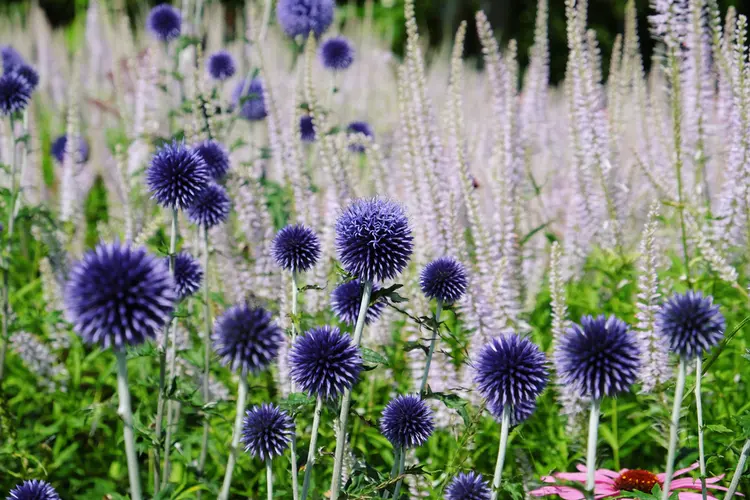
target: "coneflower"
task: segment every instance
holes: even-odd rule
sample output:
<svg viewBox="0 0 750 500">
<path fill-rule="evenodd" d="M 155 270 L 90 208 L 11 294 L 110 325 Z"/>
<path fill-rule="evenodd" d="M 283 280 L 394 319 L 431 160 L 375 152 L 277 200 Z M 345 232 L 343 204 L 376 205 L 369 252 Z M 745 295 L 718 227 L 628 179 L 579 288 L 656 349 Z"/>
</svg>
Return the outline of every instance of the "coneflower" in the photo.
<svg viewBox="0 0 750 500">
<path fill-rule="evenodd" d="M 269 500 L 273 498 L 273 486 L 272 459 L 282 455 L 289 445 L 290 435 L 294 433 L 294 424 L 287 414 L 271 404 L 264 404 L 248 410 L 242 422 L 242 435 L 241 440 L 244 445 L 244 449 L 254 457 L 258 457 L 265 462 L 266 466 L 268 496 Z M 224 496 L 219 498 L 228 498 Z"/>
</svg>

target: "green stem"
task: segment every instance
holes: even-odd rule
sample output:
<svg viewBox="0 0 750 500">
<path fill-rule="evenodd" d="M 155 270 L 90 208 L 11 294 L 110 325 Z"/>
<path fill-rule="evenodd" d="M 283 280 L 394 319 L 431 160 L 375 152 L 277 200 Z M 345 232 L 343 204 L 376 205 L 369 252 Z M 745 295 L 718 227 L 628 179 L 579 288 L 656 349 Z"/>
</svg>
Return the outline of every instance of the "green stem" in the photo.
<svg viewBox="0 0 750 500">
<path fill-rule="evenodd" d="M 496 500 L 498 498 L 498 494 L 501 483 L 503 467 L 504 467 L 505 457 L 510 425 L 510 419 L 511 405 L 505 403 L 501 420 L 501 428 L 499 448 L 493 480 L 492 500 Z"/>
<path fill-rule="evenodd" d="M 725 496 L 725 500 L 732 500 L 733 497 L 738 487 L 740 479 L 743 473 L 748 457 L 750 454 L 750 439 L 747 439 L 742 449 L 737 466 L 734 473 L 730 486 Z"/>
<path fill-rule="evenodd" d="M 699 459 L 700 469 L 700 476 L 702 500 L 707 500 L 706 469 L 704 443 L 703 418 L 701 391 L 702 365 L 702 359 L 699 355 L 696 360 L 696 383 L 695 388 L 696 408 L 698 431 Z"/>
<path fill-rule="evenodd" d="M 406 450 L 402 446 L 400 454 L 399 467 L 398 476 L 403 476 L 405 470 L 405 466 Z M 393 500 L 397 500 L 399 498 L 401 486 L 404 479 L 400 477 L 397 482 L 395 487 Z"/>
<path fill-rule="evenodd" d="M 299 484 L 298 471 L 297 448 L 296 433 L 292 433 L 290 444 L 290 458 L 292 474 L 292 484 L 293 500 L 299 500 Z M 292 318 L 292 344 L 296 342 L 297 332 L 296 324 L 298 320 L 297 315 L 298 307 L 298 277 L 297 273 L 294 269 L 292 272 L 292 302 L 291 306 Z M 295 388 L 294 380 L 290 376 L 290 393 L 295 393 Z M 304 477 L 307 477 L 307 470 Z"/>
<path fill-rule="evenodd" d="M 273 500 L 273 478 L 272 463 L 270 458 L 266 460 L 266 466 L 267 488 L 267 500 Z"/>
<path fill-rule="evenodd" d="M 204 279 L 203 294 L 204 320 L 204 361 L 202 387 L 202 395 L 204 405 L 208 404 L 210 399 L 209 388 L 209 372 L 211 349 L 210 343 L 211 323 L 209 297 L 209 263 L 208 240 L 208 230 L 204 227 L 202 230 L 203 263 Z M 204 417 L 202 441 L 198 467 L 198 476 L 202 477 L 207 457 L 207 451 L 210 426 L 209 415 L 205 413 Z"/>
<path fill-rule="evenodd" d="M 10 206 L 8 210 L 8 221 L 7 230 L 5 236 L 6 239 L 5 258 L 2 283 L 3 289 L 3 305 L 2 336 L 0 350 L 0 382 L 3 381 L 5 361 L 9 339 L 9 319 L 10 315 L 9 292 L 10 259 L 11 245 L 15 218 L 14 213 L 16 194 L 16 184 L 17 148 L 15 130 L 15 121 L 12 113 L 9 118 L 10 122 L 11 141 L 12 147 L 11 182 L 10 189 Z"/>
<path fill-rule="evenodd" d="M 221 491 L 218 497 L 219 500 L 228 500 L 233 472 L 239 450 L 239 445 L 242 429 L 242 425 L 248 390 L 248 386 L 246 377 L 240 374 L 235 420 L 229 457 Z"/>
<path fill-rule="evenodd" d="M 588 494 L 593 496 L 595 485 L 596 457 L 598 434 L 598 429 L 600 410 L 600 399 L 593 399 L 591 406 L 589 425 L 587 453 L 587 473 L 586 490 Z"/>
<path fill-rule="evenodd" d="M 119 398 L 118 414 L 122 418 L 124 426 L 124 437 L 131 494 L 131 500 L 141 500 L 142 496 L 138 468 L 138 461 L 135 446 L 135 441 L 133 429 L 133 419 L 130 396 L 128 385 L 127 364 L 125 350 L 115 350 L 117 366 L 118 400 Z"/>
<path fill-rule="evenodd" d="M 420 395 L 424 394 L 426 387 L 431 363 L 436 346 L 440 328 L 440 319 L 443 305 L 442 300 L 438 299 L 437 302 L 434 318 L 435 324 L 431 341 L 420 386 Z"/>
<path fill-rule="evenodd" d="M 389 478 L 395 478 L 400 465 L 401 460 L 402 448 L 398 448 L 394 450 L 394 460 L 392 468 L 390 472 Z M 387 499 L 390 495 L 390 491 L 386 488 L 383 493 L 383 498 Z"/>
<path fill-rule="evenodd" d="M 321 397 L 318 395 L 314 412 L 310 443 L 307 460 L 305 467 L 305 472 L 302 491 L 302 500 L 306 500 L 309 488 L 312 470 L 315 462 L 317 441 L 323 402 Z"/>
<path fill-rule="evenodd" d="M 668 500 L 670 488 L 674 471 L 674 464 L 677 446 L 680 416 L 680 412 L 686 377 L 686 364 L 684 359 L 680 357 L 678 368 L 675 393 L 670 428 L 670 437 L 667 462 L 663 489 L 662 500 Z"/>
<path fill-rule="evenodd" d="M 612 449 L 613 453 L 613 459 L 615 466 L 615 470 L 620 470 L 619 443 L 619 431 L 618 412 L 617 399 L 612 398 L 612 432 L 614 441 L 614 445 Z"/>
</svg>

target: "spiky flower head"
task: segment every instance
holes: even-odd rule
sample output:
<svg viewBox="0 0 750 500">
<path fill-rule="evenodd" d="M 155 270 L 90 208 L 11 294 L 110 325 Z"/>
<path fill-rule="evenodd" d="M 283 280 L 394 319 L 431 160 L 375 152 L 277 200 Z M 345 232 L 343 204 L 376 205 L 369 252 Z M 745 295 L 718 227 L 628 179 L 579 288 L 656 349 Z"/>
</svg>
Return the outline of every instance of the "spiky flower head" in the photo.
<svg viewBox="0 0 750 500">
<path fill-rule="evenodd" d="M 191 206 L 188 209 L 188 218 L 194 223 L 208 229 L 225 222 L 228 218 L 231 206 L 231 202 L 224 188 L 214 183 L 209 183 L 198 195 Z"/>
<path fill-rule="evenodd" d="M 50 147 L 50 153 L 59 164 L 63 164 L 64 160 L 65 150 L 67 143 L 67 135 L 62 135 L 53 142 Z M 73 152 L 74 154 L 74 161 L 78 164 L 84 164 L 89 160 L 90 150 L 88 142 L 84 138 L 79 136 L 77 141 L 78 145 L 77 150 Z"/>
<path fill-rule="evenodd" d="M 320 256 L 321 250 L 320 240 L 313 230 L 301 224 L 287 226 L 281 229 L 276 235 L 272 243 L 271 253 L 277 264 L 285 270 L 306 272 L 315 266 Z"/>
<path fill-rule="evenodd" d="M 233 56 L 226 50 L 221 50 L 211 54 L 207 62 L 207 70 L 211 77 L 217 80 L 222 81 L 230 78 L 236 73 L 236 67 Z"/>
<path fill-rule="evenodd" d="M 373 139 L 374 137 L 374 133 L 371 127 L 367 122 L 361 121 L 356 121 L 350 123 L 347 127 L 347 132 L 349 135 L 349 149 L 354 152 L 363 153 L 366 149 L 364 144 L 363 144 L 358 136 L 363 135 L 368 138 Z"/>
<path fill-rule="evenodd" d="M 283 332 L 272 319 L 271 314 L 263 308 L 244 304 L 234 306 L 224 312 L 217 320 L 211 337 L 215 351 L 220 358 L 222 365 L 229 366 L 232 371 L 238 371 L 244 376 L 251 372 L 256 373 L 265 369 L 276 357 L 283 339 Z"/>
<path fill-rule="evenodd" d="M 221 180 L 226 174 L 230 167 L 230 163 L 229 154 L 225 147 L 220 143 L 214 140 L 206 140 L 196 145 L 193 149 L 204 161 L 210 177 L 215 180 Z"/>
<path fill-rule="evenodd" d="M 354 48 L 350 41 L 345 37 L 341 36 L 337 36 L 326 40 L 320 47 L 319 55 L 321 62 L 325 68 L 334 71 L 340 71 L 348 69 L 352 64 L 354 60 Z"/>
<path fill-rule="evenodd" d="M 558 374 L 562 382 L 570 386 L 580 395 L 597 399 L 628 391 L 636 379 L 640 365 L 640 352 L 635 338 L 628 330 L 627 324 L 614 316 L 601 315 L 596 318 L 585 316 L 581 319 L 581 325 L 573 324 L 559 341 L 554 356 Z"/>
<path fill-rule="evenodd" d="M 413 249 L 413 237 L 408 219 L 402 206 L 396 202 L 379 198 L 356 200 L 350 204 L 336 222 L 336 245 L 340 260 L 344 269 L 365 281 L 383 281 L 394 278 L 407 266 Z"/>
<path fill-rule="evenodd" d="M 432 411 L 418 395 L 399 395 L 388 403 L 382 413 L 380 424 L 380 431 L 391 443 L 396 448 L 406 448 L 419 447 L 425 443 L 434 430 L 434 425 Z"/>
<path fill-rule="evenodd" d="M 333 21 L 335 4 L 334 0 L 279 0 L 277 7 L 277 20 L 287 36 L 294 38 L 298 36 L 307 37 L 312 31 L 315 36 L 319 36 L 329 28 Z"/>
<path fill-rule="evenodd" d="M 274 405 L 265 403 L 247 410 L 243 422 L 241 441 L 244 445 L 244 450 L 254 457 L 258 457 L 264 461 L 269 460 L 282 455 L 290 443 L 290 439 L 294 426 L 289 416 Z"/>
<path fill-rule="evenodd" d="M 467 473 L 459 473 L 450 483 L 445 492 L 445 500 L 490 500 L 491 491 L 487 482 L 483 480 L 482 475 L 471 471 Z"/>
<path fill-rule="evenodd" d="M 262 120 L 267 117 L 267 112 L 264 94 L 263 83 L 258 77 L 251 80 L 243 79 L 238 82 L 233 92 L 232 101 L 235 108 L 239 106 L 239 115 L 244 119 L 250 121 L 257 121 Z"/>
<path fill-rule="evenodd" d="M 146 181 L 153 198 L 164 207 L 184 210 L 193 205 L 198 196 L 206 187 L 209 181 L 209 174 L 205 162 L 196 152 L 188 148 L 183 143 L 173 142 L 164 145 L 158 149 L 152 158 L 146 173 Z"/>
<path fill-rule="evenodd" d="M 0 114 L 7 116 L 27 108 L 33 89 L 25 77 L 14 71 L 10 71 L 0 76 Z"/>
<path fill-rule="evenodd" d="M 468 278 L 466 270 L 462 264 L 453 258 L 447 257 L 441 257 L 429 263 L 423 270 L 420 276 L 420 286 L 425 296 L 431 299 L 435 298 L 447 304 L 453 303 L 459 300 L 465 294 L 468 284 Z"/>
<path fill-rule="evenodd" d="M 175 282 L 175 291 L 179 300 L 185 299 L 197 292 L 201 285 L 203 277 L 203 270 L 197 259 L 193 258 L 188 252 L 179 252 L 174 257 L 173 278 Z M 169 257 L 167 257 L 165 262 L 169 262 Z"/>
<path fill-rule="evenodd" d="M 310 330 L 296 340 L 289 355 L 290 373 L 293 380 L 302 390 L 312 395 L 321 397 L 325 399 L 335 398 L 345 390 L 350 389 L 356 382 L 362 369 L 362 359 L 358 348 L 353 345 L 350 335 L 342 334 L 337 327 L 324 326 Z"/>
<path fill-rule="evenodd" d="M 724 335 L 725 325 L 725 320 L 719 309 L 719 305 L 714 305 L 712 296 L 705 296 L 700 292 L 689 291 L 684 294 L 674 294 L 659 310 L 656 314 L 656 326 L 658 331 L 668 342 L 671 350 L 684 359 L 691 360 L 707 351 L 720 342 Z"/>
<path fill-rule="evenodd" d="M 18 67 L 22 65 L 26 64 L 24 59 L 16 49 L 9 45 L 7 45 L 0 48 L 0 58 L 2 59 L 3 71 L 7 73 L 12 71 Z"/>
<path fill-rule="evenodd" d="M 522 401 L 514 405 L 512 405 L 510 413 L 510 425 L 515 426 L 527 420 L 532 416 L 536 409 L 536 400 L 530 400 L 528 401 Z M 493 417 L 499 422 L 501 421 L 505 406 L 501 403 L 489 404 L 489 410 Z"/>
<path fill-rule="evenodd" d="M 510 333 L 493 339 L 482 349 L 475 363 L 476 374 L 475 379 L 480 393 L 488 402 L 490 406 L 500 404 L 518 405 L 525 401 L 534 401 L 544 389 L 548 380 L 545 355 L 538 347 L 528 339 L 514 333 Z"/>
<path fill-rule="evenodd" d="M 133 247 L 115 242 L 110 244 L 100 244 L 93 251 L 89 251 L 73 268 L 65 288 L 65 301 L 68 318 L 86 343 L 121 349 L 126 345 L 137 345 L 154 336 L 165 324 L 170 317 L 175 301 L 174 282 L 163 259 L 155 257 L 141 247 Z"/>
<path fill-rule="evenodd" d="M 42 480 L 26 480 L 12 489 L 9 493 L 8 500 L 60 500 L 60 496 L 50 484 Z"/>
<path fill-rule="evenodd" d="M 334 313 L 339 320 L 349 325 L 355 325 L 359 314 L 364 285 L 360 280 L 356 279 L 343 283 L 335 288 L 331 295 L 331 306 Z M 369 325 L 380 317 L 385 306 L 385 302 L 381 299 L 378 299 L 366 309 L 365 324 Z M 373 285 L 373 293 L 377 292 L 380 287 Z"/>
<path fill-rule="evenodd" d="M 27 64 L 23 64 L 13 69 L 17 74 L 26 79 L 26 80 L 30 86 L 32 91 L 35 90 L 39 83 L 40 79 L 38 72 L 31 66 Z"/>
<path fill-rule="evenodd" d="M 300 138 L 303 142 L 310 143 L 314 142 L 316 138 L 316 133 L 312 116 L 308 115 L 305 115 L 300 118 Z"/>
<path fill-rule="evenodd" d="M 180 36 L 182 19 L 179 10 L 165 3 L 153 7 L 148 15 L 147 24 L 148 30 L 158 39 L 164 42 L 168 42 Z"/>
</svg>

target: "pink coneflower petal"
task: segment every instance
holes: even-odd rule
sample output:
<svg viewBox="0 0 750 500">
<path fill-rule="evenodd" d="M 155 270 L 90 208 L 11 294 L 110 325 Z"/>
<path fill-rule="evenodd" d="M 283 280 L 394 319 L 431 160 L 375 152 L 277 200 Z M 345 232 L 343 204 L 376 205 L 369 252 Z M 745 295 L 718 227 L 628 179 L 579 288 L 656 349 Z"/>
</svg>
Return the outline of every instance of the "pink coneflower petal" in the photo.
<svg viewBox="0 0 750 500">
<path fill-rule="evenodd" d="M 559 486 L 547 486 L 531 491 L 530 495 L 538 497 L 553 495 L 559 495 L 564 500 L 583 500 L 585 497 L 583 493 L 571 487 Z"/>
<path fill-rule="evenodd" d="M 681 469 L 677 471 L 673 474 L 673 478 L 681 475 L 696 469 L 699 467 L 699 463 L 697 462 L 688 467 L 688 468 Z M 657 479 L 658 478 L 660 482 L 664 482 L 666 475 L 666 473 L 659 473 L 661 474 L 657 474 Z"/>
<path fill-rule="evenodd" d="M 702 493 L 686 492 L 680 492 L 678 496 L 679 500 L 702 500 Z M 718 500 L 717 498 L 712 496 L 708 495 L 706 500 Z"/>
</svg>

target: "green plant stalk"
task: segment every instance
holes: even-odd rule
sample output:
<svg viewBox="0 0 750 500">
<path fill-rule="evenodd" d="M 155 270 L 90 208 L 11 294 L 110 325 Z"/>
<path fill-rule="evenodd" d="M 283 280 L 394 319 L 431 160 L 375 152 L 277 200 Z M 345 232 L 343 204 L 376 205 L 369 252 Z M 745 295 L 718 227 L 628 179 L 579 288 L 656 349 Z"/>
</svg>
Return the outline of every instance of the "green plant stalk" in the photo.
<svg viewBox="0 0 750 500">
<path fill-rule="evenodd" d="M 273 478 L 272 463 L 270 458 L 266 460 L 266 466 L 267 488 L 267 500 L 273 500 Z"/>
<path fill-rule="evenodd" d="M 306 500 L 310 484 L 311 474 L 315 462 L 316 454 L 317 439 L 319 430 L 323 402 L 322 397 L 318 395 L 315 407 L 312 428 L 309 448 L 307 460 L 305 467 L 305 472 L 302 491 L 302 500 Z"/>
<path fill-rule="evenodd" d="M 443 305 L 442 300 L 438 299 L 437 301 L 435 313 L 434 317 L 435 325 L 428 354 L 427 357 L 421 382 L 420 387 L 420 395 L 424 394 L 426 387 L 431 363 L 436 346 L 440 328 L 440 319 Z"/>
<path fill-rule="evenodd" d="M 501 420 L 501 428 L 499 448 L 494 475 L 493 477 L 492 500 L 497 500 L 502 477 L 502 473 L 504 465 L 508 439 L 510 424 L 510 419 L 511 405 L 505 403 Z"/>
<path fill-rule="evenodd" d="M 738 487 L 740 479 L 743 473 L 748 457 L 750 454 L 750 439 L 747 439 L 742 449 L 731 483 L 725 496 L 725 500 L 732 500 L 733 497 Z"/>
<path fill-rule="evenodd" d="M 210 396 L 209 391 L 209 372 L 211 347 L 210 345 L 211 323 L 209 297 L 209 263 L 208 240 L 208 228 L 202 228 L 203 235 L 202 235 L 204 282 L 203 290 L 204 314 L 204 361 L 202 387 L 202 394 L 204 406 L 208 404 Z M 198 476 L 202 477 L 207 457 L 208 440 L 210 428 L 209 415 L 204 414 L 203 433 L 198 468 Z"/>
<path fill-rule="evenodd" d="M 701 391 L 702 365 L 702 359 L 700 355 L 696 358 L 696 383 L 695 388 L 696 408 L 698 431 L 699 459 L 700 469 L 700 476 L 702 500 L 707 500 L 706 471 L 704 441 L 703 418 Z"/>
<path fill-rule="evenodd" d="M 296 433 L 292 432 L 290 443 L 290 457 L 292 476 L 292 484 L 293 500 L 299 500 L 299 488 L 298 469 Z M 292 336 L 292 344 L 294 344 L 297 336 L 296 325 L 298 320 L 297 316 L 298 294 L 298 285 L 297 281 L 298 277 L 296 270 L 292 270 L 292 302 L 291 306 L 292 318 L 291 326 Z M 290 376 L 290 393 L 295 393 L 295 388 L 294 381 Z M 305 476 L 307 478 L 307 470 Z"/>
<path fill-rule="evenodd" d="M 400 452 L 399 469 L 398 474 L 399 478 L 396 484 L 394 492 L 394 500 L 396 500 L 399 498 L 401 486 L 403 481 L 403 478 L 399 476 L 403 476 L 405 469 L 406 448 L 402 447 Z"/>
<path fill-rule="evenodd" d="M 619 443 L 619 431 L 618 412 L 617 399 L 613 397 L 612 402 L 612 432 L 614 441 L 614 445 L 612 449 L 613 453 L 613 459 L 615 466 L 615 470 L 620 470 Z"/>
<path fill-rule="evenodd" d="M 118 411 L 119 416 L 122 418 L 124 426 L 123 428 L 131 495 L 131 500 L 141 500 L 142 496 L 138 468 L 138 461 L 136 453 L 133 429 L 133 419 L 128 381 L 126 355 L 124 350 L 116 350 L 118 395 L 119 402 Z"/>
<path fill-rule="evenodd" d="M 678 368 L 675 393 L 670 428 L 670 437 L 665 476 L 663 487 L 662 500 L 668 500 L 669 496 L 669 492 L 674 472 L 674 464 L 677 446 L 680 416 L 680 412 L 686 377 L 686 364 L 684 359 L 680 357 Z"/>
<path fill-rule="evenodd" d="M 241 374 L 240 375 L 236 408 L 236 413 L 229 456 L 221 491 L 218 497 L 219 500 L 228 500 L 233 472 L 239 450 L 239 443 L 241 435 L 243 418 L 248 392 L 248 384 L 245 376 Z"/>
<path fill-rule="evenodd" d="M 402 448 L 398 448 L 394 450 L 394 462 L 392 468 L 390 472 L 389 478 L 394 478 L 398 471 L 400 465 L 402 450 Z M 386 488 L 383 493 L 383 498 L 389 498 L 391 492 Z"/>
<path fill-rule="evenodd" d="M 591 405 L 589 424 L 587 447 L 587 460 L 586 464 L 587 470 L 586 493 L 592 498 L 594 493 L 595 485 L 596 457 L 600 408 L 601 401 L 597 399 L 593 399 Z"/>
<path fill-rule="evenodd" d="M 348 417 L 351 400 L 351 390 L 346 390 L 342 397 L 341 408 L 339 418 L 339 428 L 337 437 L 331 486 L 331 500 L 337 500 L 339 496 L 341 483 L 341 475 L 343 463 L 343 455 L 345 446 Z M 373 284 L 370 279 L 365 282 L 353 338 L 353 342 L 356 347 L 360 345 L 365 322 L 365 318 L 370 299 L 372 292 Z"/>
</svg>

